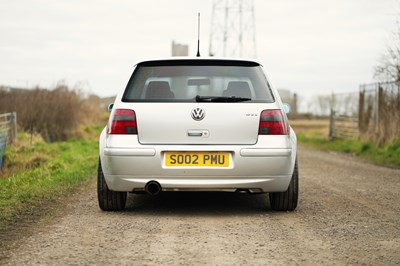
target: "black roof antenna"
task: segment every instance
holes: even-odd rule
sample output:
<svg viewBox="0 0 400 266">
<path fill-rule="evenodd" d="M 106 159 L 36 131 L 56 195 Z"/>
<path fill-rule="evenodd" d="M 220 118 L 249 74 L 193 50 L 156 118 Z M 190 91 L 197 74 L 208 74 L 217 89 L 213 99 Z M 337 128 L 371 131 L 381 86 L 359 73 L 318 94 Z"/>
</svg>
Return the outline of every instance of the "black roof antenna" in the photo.
<svg viewBox="0 0 400 266">
<path fill-rule="evenodd" d="M 200 57 L 200 11 L 198 14 L 198 40 L 197 55 L 195 56 Z"/>
</svg>

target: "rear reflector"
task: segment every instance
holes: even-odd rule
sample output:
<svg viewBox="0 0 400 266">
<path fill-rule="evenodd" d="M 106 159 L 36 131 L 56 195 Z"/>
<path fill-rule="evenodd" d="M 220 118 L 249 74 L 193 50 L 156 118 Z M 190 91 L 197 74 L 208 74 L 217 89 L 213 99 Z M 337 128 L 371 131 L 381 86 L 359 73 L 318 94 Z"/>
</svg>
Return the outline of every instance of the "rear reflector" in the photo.
<svg viewBox="0 0 400 266">
<path fill-rule="evenodd" d="M 281 110 L 277 109 L 275 110 L 265 110 L 261 112 L 259 128 L 259 135 L 287 135 L 288 133 L 288 126 L 285 118 Z"/>
<path fill-rule="evenodd" d="M 108 134 L 137 134 L 137 129 L 136 116 L 134 111 L 129 109 L 116 109 L 112 115 L 111 124 L 108 128 Z"/>
</svg>

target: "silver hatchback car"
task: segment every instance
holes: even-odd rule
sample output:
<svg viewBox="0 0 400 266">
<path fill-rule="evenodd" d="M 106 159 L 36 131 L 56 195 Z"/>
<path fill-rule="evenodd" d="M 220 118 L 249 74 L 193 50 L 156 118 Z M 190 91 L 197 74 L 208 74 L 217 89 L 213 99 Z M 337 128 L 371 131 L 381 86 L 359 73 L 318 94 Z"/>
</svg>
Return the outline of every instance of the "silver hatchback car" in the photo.
<svg viewBox="0 0 400 266">
<path fill-rule="evenodd" d="M 101 133 L 99 141 L 98 198 L 100 208 L 105 211 L 116 211 L 124 209 L 128 192 L 135 193 L 145 192 L 155 195 L 163 191 L 225 191 L 255 193 L 268 193 L 272 209 L 282 211 L 292 211 L 297 207 L 298 194 L 297 142 L 295 133 L 290 126 L 282 103 L 277 91 L 271 84 L 259 63 L 253 61 L 206 58 L 173 58 L 162 60 L 145 61 L 137 64 L 125 89 L 110 107 L 111 112 L 108 124 Z"/>
</svg>

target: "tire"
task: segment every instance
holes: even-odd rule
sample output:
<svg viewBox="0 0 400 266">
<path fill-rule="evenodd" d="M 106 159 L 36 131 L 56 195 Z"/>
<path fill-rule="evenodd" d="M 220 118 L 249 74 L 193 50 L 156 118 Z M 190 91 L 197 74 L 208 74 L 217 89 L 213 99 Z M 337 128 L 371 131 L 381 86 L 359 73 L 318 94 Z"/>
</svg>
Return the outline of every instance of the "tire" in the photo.
<svg viewBox="0 0 400 266">
<path fill-rule="evenodd" d="M 296 208 L 298 204 L 298 189 L 299 183 L 297 159 L 296 159 L 291 181 L 288 188 L 285 192 L 281 192 L 269 193 L 271 208 L 276 211 L 294 211 Z"/>
<path fill-rule="evenodd" d="M 106 183 L 102 169 L 101 162 L 99 158 L 98 169 L 98 181 L 97 185 L 98 201 L 100 209 L 104 211 L 120 211 L 124 209 L 125 207 L 126 202 L 127 194 L 126 192 L 121 192 L 111 191 L 108 187 Z"/>
</svg>

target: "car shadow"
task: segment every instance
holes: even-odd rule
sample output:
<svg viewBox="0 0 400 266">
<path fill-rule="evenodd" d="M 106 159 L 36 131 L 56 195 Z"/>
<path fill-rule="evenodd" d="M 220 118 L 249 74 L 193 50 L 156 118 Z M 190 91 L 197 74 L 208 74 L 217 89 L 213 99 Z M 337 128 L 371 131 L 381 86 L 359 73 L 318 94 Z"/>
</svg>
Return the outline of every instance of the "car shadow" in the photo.
<svg viewBox="0 0 400 266">
<path fill-rule="evenodd" d="M 132 215 L 138 214 L 155 215 L 188 215 L 192 216 L 196 215 L 200 216 L 215 215 L 261 214 L 270 213 L 274 211 L 270 209 L 268 194 L 245 194 L 216 192 L 163 192 L 155 196 L 144 194 L 129 194 L 125 210 L 125 214 Z"/>
</svg>

